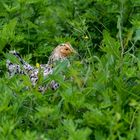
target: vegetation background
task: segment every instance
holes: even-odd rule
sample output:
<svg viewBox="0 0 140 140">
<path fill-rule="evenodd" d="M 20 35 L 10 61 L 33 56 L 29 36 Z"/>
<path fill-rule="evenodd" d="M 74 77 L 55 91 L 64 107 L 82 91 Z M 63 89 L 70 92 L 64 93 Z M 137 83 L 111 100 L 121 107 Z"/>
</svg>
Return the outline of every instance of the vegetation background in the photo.
<svg viewBox="0 0 140 140">
<path fill-rule="evenodd" d="M 0 0 L 0 70 L 0 124 L 0 140 L 55 140 L 111 140 L 140 140 L 140 51 L 140 0 L 52 0 Z M 73 81 L 68 80 L 64 82 L 62 76 L 55 73 L 51 78 L 55 79 L 61 83 L 61 87 L 56 91 L 48 91 L 43 95 L 37 92 L 37 88 L 32 88 L 30 81 L 27 76 L 16 76 L 9 78 L 6 72 L 5 63 L 7 58 L 9 59 L 8 51 L 15 49 L 19 52 L 26 61 L 34 65 L 38 62 L 41 63 L 46 63 L 51 52 L 56 45 L 68 40 L 80 55 L 71 57 L 71 66 L 64 71 L 68 77 L 74 77 Z M 30 86 L 30 90 L 23 89 L 26 85 Z M 64 69 L 63 64 L 60 69 Z"/>
</svg>

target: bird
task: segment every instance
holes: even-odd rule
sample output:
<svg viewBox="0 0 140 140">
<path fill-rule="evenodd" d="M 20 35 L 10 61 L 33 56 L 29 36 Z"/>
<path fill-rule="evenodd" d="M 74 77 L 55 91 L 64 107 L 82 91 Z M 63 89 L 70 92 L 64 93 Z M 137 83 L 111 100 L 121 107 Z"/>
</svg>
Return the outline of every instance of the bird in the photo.
<svg viewBox="0 0 140 140">
<path fill-rule="evenodd" d="M 36 86 L 37 83 L 39 79 L 39 74 L 40 70 L 42 71 L 44 79 L 45 77 L 46 79 L 49 75 L 53 74 L 54 69 L 57 61 L 63 62 L 64 60 L 68 59 L 69 56 L 73 54 L 77 53 L 75 49 L 73 48 L 69 42 L 65 42 L 67 43 L 62 43 L 56 46 L 54 50 L 52 52 L 49 58 L 47 63 L 45 64 L 41 64 L 37 67 L 31 66 L 30 64 L 23 60 L 19 53 L 14 50 L 9 52 L 14 55 L 19 61 L 22 64 L 17 64 L 13 63 L 8 59 L 6 62 L 6 66 L 8 70 L 9 76 L 12 77 L 17 74 L 26 75 L 28 75 L 32 84 L 32 86 Z M 54 80 L 52 80 L 49 84 L 45 85 L 43 85 L 39 86 L 38 90 L 43 93 L 48 89 L 49 86 L 52 90 L 54 90 L 58 89 L 60 85 Z"/>
</svg>

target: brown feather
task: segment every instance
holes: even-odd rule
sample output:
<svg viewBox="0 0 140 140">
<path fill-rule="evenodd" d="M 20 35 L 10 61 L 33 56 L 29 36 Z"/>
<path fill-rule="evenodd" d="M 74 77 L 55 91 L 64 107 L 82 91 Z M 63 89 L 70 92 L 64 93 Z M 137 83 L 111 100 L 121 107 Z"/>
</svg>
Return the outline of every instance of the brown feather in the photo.
<svg viewBox="0 0 140 140">
<path fill-rule="evenodd" d="M 49 58 L 48 64 L 53 64 L 54 61 L 59 60 L 64 60 L 65 59 L 73 53 L 77 53 L 76 52 L 73 48 L 69 42 L 65 43 L 64 43 L 57 46 L 54 50 Z"/>
</svg>

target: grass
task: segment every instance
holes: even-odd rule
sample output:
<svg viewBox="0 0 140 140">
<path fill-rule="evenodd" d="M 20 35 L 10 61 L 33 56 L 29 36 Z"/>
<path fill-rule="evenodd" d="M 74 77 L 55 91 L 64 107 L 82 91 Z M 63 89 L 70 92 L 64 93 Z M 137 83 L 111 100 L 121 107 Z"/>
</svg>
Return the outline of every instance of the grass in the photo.
<svg viewBox="0 0 140 140">
<path fill-rule="evenodd" d="M 92 139 L 99 140 L 140 140 L 140 92 L 139 88 L 140 84 L 140 57 L 139 44 L 140 36 L 139 32 L 140 28 L 139 15 L 139 1 L 121 1 L 113 0 L 101 1 L 103 0 L 90 1 L 80 0 L 76 2 L 62 0 L 58 3 L 57 1 L 31 0 L 20 0 L 10 1 L 6 0 L 1 2 L 0 9 L 1 12 L 0 17 L 1 21 L 0 26 L 0 51 L 1 55 L 0 62 L 0 113 L 0 140 L 12 140 L 19 139 L 27 140 L 31 139 L 36 140 L 88 140 Z M 7 53 L 9 50 L 16 49 L 26 61 L 33 65 L 37 63 L 46 63 L 49 55 L 55 46 L 60 43 L 68 41 L 71 42 L 72 46 L 77 50 L 78 54 L 70 58 L 71 66 L 67 68 L 64 64 L 60 64 L 54 75 L 49 77 L 47 80 L 56 79 L 61 85 L 57 91 L 48 90 L 45 94 L 38 93 L 37 87 L 33 88 L 28 77 L 28 76 L 17 75 L 11 78 L 8 76 L 5 64 L 7 58 L 15 62 L 17 61 Z M 66 81 L 64 81 L 60 71 L 66 75 Z M 39 83 L 48 82 L 41 80 Z M 28 86 L 30 88 L 24 88 Z"/>
</svg>

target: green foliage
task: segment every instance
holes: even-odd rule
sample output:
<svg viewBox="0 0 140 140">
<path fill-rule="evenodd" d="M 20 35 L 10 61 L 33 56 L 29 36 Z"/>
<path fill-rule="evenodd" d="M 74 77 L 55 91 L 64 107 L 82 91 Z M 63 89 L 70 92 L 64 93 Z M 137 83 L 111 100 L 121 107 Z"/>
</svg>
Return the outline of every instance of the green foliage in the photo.
<svg viewBox="0 0 140 140">
<path fill-rule="evenodd" d="M 0 76 L 0 139 L 5 140 L 11 140 L 20 139 L 27 140 L 31 139 L 36 140 L 91 140 L 140 140 L 140 81 L 140 48 L 140 0 L 134 0 L 58 0 L 0 0 L 0 56 Z M 54 74 L 45 79 L 40 74 L 40 79 L 38 85 L 34 88 L 31 84 L 28 76 L 22 75 L 17 75 L 11 78 L 7 74 L 5 66 L 6 59 L 10 59 L 13 62 L 18 63 L 20 62 L 7 51 L 15 49 L 20 52 L 24 59 L 31 64 L 40 63 L 47 63 L 48 57 L 55 46 L 62 42 L 70 42 L 77 51 L 78 55 L 70 57 L 71 67 L 66 67 L 67 62 L 57 65 Z M 53 78 L 61 84 L 60 88 L 56 91 L 47 90 L 43 95 L 37 91 L 39 84 L 49 83 Z M 62 74 L 66 75 L 65 82 Z"/>
</svg>

